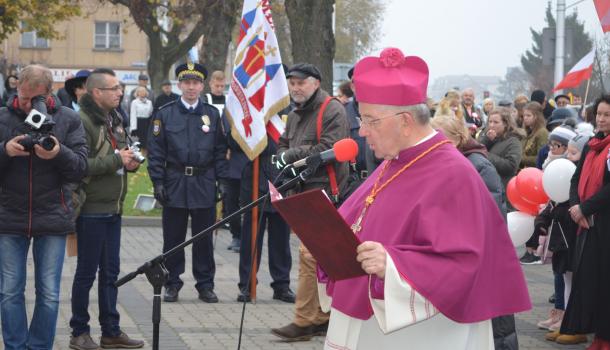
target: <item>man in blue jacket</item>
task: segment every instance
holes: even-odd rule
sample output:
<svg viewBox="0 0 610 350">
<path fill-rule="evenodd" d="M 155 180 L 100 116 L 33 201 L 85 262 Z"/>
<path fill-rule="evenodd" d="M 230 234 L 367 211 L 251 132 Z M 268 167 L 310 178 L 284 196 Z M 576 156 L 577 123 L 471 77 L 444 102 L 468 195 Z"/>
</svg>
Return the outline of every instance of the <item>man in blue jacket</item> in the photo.
<svg viewBox="0 0 610 350">
<path fill-rule="evenodd" d="M 207 72 L 202 65 L 189 63 L 176 67 L 176 74 L 182 94 L 181 98 L 162 107 L 153 118 L 149 142 L 149 174 L 154 186 L 155 197 L 163 206 L 162 220 L 163 232 L 163 251 L 166 252 L 185 241 L 188 219 L 190 215 L 192 220 L 191 231 L 195 234 L 214 224 L 216 216 L 216 200 L 217 180 L 226 178 L 227 168 L 226 152 L 227 144 L 218 110 L 199 99 Z M 219 300 L 214 292 L 215 265 L 212 236 L 209 235 L 193 243 L 193 271 L 200 300 L 209 303 L 215 303 Z M 164 301 L 169 302 L 178 301 L 178 294 L 184 282 L 179 278 L 185 269 L 184 251 L 182 251 L 168 258 L 165 265 L 169 272 L 169 279 L 165 286 Z"/>
</svg>

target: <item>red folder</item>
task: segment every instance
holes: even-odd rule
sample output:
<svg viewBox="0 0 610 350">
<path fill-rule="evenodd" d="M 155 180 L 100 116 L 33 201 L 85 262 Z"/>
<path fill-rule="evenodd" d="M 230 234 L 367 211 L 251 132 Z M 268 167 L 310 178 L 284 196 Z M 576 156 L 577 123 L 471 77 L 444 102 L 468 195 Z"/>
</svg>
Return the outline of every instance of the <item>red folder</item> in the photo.
<svg viewBox="0 0 610 350">
<path fill-rule="evenodd" d="M 361 276 L 366 274 L 356 259 L 357 254 L 356 250 L 360 242 L 326 195 L 320 189 L 303 192 L 283 199 L 276 188 L 269 184 L 272 205 L 276 208 L 324 270 L 332 280 L 341 280 Z"/>
</svg>

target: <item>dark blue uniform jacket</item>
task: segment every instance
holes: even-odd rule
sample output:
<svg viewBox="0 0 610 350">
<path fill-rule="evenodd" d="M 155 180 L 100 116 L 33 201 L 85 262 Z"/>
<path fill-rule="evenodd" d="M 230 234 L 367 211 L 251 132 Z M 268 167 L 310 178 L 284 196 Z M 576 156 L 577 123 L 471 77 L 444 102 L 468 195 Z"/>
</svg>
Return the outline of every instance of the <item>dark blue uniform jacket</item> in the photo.
<svg viewBox="0 0 610 350">
<path fill-rule="evenodd" d="M 166 207 L 185 208 L 209 208 L 215 206 L 216 180 L 227 178 L 228 166 L 226 158 L 227 144 L 218 110 L 214 107 L 200 100 L 197 106 L 193 111 L 189 111 L 179 99 L 165 105 L 157 112 L 152 121 L 148 146 L 149 154 L 148 170 L 153 184 L 163 184 L 169 199 Z M 178 168 L 188 166 L 195 167 L 201 170 L 194 176 L 188 176 Z"/>
</svg>

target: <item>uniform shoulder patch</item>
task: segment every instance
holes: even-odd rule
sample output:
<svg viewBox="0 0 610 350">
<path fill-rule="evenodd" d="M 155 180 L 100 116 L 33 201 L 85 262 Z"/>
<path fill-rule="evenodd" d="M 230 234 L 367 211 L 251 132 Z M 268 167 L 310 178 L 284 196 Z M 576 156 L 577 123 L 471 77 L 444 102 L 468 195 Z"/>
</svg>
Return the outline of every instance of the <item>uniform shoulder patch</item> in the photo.
<svg viewBox="0 0 610 350">
<path fill-rule="evenodd" d="M 154 136 L 158 136 L 160 134 L 161 128 L 161 120 L 157 119 L 156 118 L 153 122 L 153 134 Z"/>
</svg>

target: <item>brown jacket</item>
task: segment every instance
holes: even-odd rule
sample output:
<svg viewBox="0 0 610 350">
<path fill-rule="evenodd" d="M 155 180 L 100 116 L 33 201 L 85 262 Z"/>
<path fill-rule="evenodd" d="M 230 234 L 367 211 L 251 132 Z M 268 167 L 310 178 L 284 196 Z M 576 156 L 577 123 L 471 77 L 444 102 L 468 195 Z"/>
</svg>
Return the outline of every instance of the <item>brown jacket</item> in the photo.
<svg viewBox="0 0 610 350">
<path fill-rule="evenodd" d="M 522 148 L 523 154 L 521 160 L 521 168 L 530 167 L 536 167 L 536 161 L 538 153 L 543 146 L 548 142 L 548 138 L 549 134 L 545 127 L 542 127 L 535 132 L 527 135 L 526 138 L 522 139 Z"/>
<path fill-rule="evenodd" d="M 285 131 L 279 139 L 278 154 L 285 153 L 284 159 L 288 164 L 326 150 L 331 149 L 335 142 L 349 137 L 349 125 L 344 107 L 340 102 L 334 99 L 328 104 L 322 118 L 322 128 L 321 137 L 319 143 L 316 136 L 317 118 L 320 107 L 328 95 L 324 90 L 318 89 L 314 94 L 303 106 L 299 106 L 289 113 Z M 331 192 L 328 174 L 325 166 L 321 166 L 306 182 L 299 190 L 302 191 L 317 188 L 324 188 L 330 196 Z M 335 163 L 335 170 L 340 194 L 346 190 L 348 173 L 349 172 L 348 163 Z"/>
</svg>

